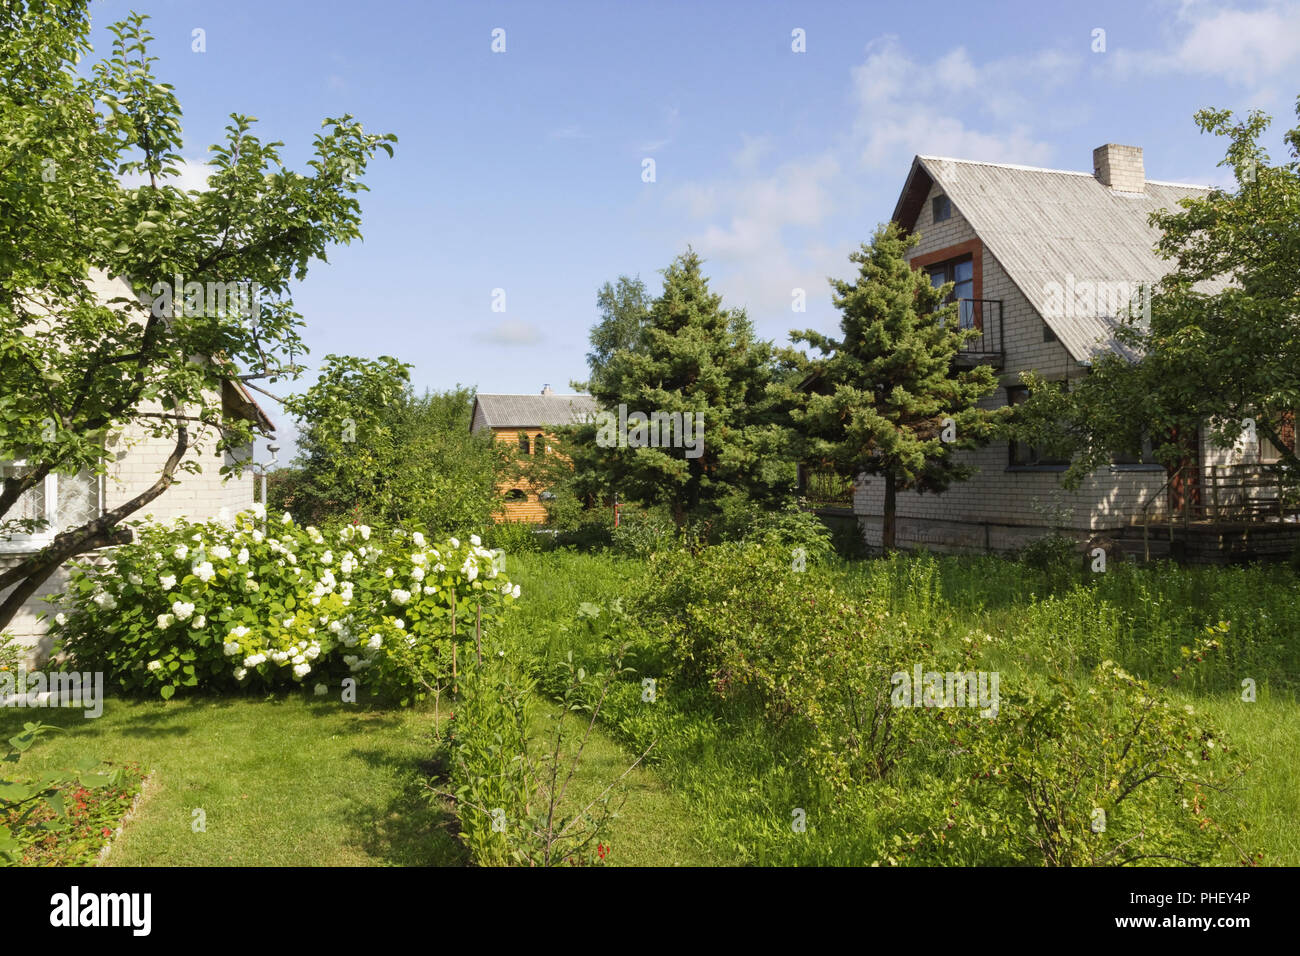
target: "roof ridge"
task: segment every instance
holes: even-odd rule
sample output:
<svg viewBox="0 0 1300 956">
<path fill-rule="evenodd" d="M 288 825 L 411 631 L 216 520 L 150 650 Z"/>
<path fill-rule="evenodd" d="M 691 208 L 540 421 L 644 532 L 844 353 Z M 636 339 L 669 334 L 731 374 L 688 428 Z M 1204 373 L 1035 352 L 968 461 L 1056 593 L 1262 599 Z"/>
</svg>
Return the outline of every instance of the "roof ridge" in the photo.
<svg viewBox="0 0 1300 956">
<path fill-rule="evenodd" d="M 1072 170 L 985 161 L 918 154 L 918 159 L 945 162 L 987 166 L 999 168 L 1080 176 L 1095 179 L 1095 175 L 1086 171 Z M 1210 191 L 1217 187 L 1202 184 L 1148 179 L 1144 179 L 1144 183 L 1156 185 L 1201 189 Z"/>
</svg>

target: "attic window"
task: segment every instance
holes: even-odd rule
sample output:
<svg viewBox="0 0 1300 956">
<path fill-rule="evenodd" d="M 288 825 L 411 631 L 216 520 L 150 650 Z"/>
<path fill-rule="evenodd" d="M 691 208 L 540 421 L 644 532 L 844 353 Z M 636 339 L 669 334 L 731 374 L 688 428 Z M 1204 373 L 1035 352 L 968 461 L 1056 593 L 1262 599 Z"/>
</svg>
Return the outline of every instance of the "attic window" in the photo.
<svg viewBox="0 0 1300 956">
<path fill-rule="evenodd" d="M 939 195 L 932 198 L 932 218 L 935 223 L 947 220 L 951 217 L 951 206 L 949 198 L 945 195 Z"/>
</svg>

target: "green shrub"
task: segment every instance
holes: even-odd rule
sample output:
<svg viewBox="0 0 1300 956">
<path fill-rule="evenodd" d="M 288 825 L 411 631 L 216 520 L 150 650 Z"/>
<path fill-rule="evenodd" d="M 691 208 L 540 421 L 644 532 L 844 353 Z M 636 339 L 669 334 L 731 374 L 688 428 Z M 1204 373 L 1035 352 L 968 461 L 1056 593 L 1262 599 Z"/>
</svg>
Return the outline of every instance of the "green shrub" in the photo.
<svg viewBox="0 0 1300 956">
<path fill-rule="evenodd" d="M 823 575 L 789 561 L 784 544 L 726 544 L 707 548 L 695 555 L 680 551 L 665 556 L 652 567 L 655 584 L 637 603 L 635 613 L 663 643 L 673 691 L 709 687 L 717 700 L 732 705 L 731 713 L 757 710 L 763 714 L 777 744 L 799 770 L 805 789 L 833 795 L 859 782 L 885 776 L 909 742 L 915 716 L 891 707 L 891 675 L 923 662 L 931 670 L 936 656 L 932 642 L 901 618 L 892 618 L 878 606 L 847 601 Z"/>
<path fill-rule="evenodd" d="M 1082 683 L 1052 675 L 1043 689 L 1027 687 L 1002 699 L 996 719 L 984 720 L 954 711 L 939 712 L 962 756 L 953 774 L 895 788 L 890 806 L 894 833 L 881 847 L 883 862 L 954 865 L 1113 866 L 1134 865 L 1201 865 L 1217 861 L 1254 862 L 1256 858 L 1242 847 L 1240 827 L 1222 821 L 1223 791 L 1246 770 L 1222 735 L 1189 705 L 1181 706 L 1110 661 L 1102 661 Z M 1218 643 L 1213 635 L 1202 640 L 1194 654 L 1198 657 Z"/>
<path fill-rule="evenodd" d="M 1051 590 L 1066 587 L 1080 578 L 1083 561 L 1077 540 L 1061 533 L 1054 532 L 1034 540 L 1019 551 L 1018 558 L 1022 565 L 1045 576 Z"/>
<path fill-rule="evenodd" d="M 529 803 L 536 786 L 534 767 L 528 759 L 533 681 L 519 677 L 508 663 L 490 655 L 482 666 L 467 665 L 460 678 L 460 696 L 456 704 L 450 738 L 452 793 L 456 801 L 461 837 L 475 862 L 483 866 L 515 864 L 520 832 L 529 820 Z"/>
<path fill-rule="evenodd" d="M 655 511 L 641 511 L 621 516 L 619 525 L 611 530 L 611 547 L 615 552 L 626 556 L 643 558 L 667 548 L 675 547 L 679 541 L 674 523 L 664 515 Z"/>
<path fill-rule="evenodd" d="M 466 667 L 449 744 L 452 790 L 461 824 L 462 839 L 479 865 L 592 865 L 604 862 L 606 849 L 601 840 L 615 811 L 616 781 L 586 804 L 568 789 L 583 759 L 590 732 L 615 681 L 624 676 L 626 613 L 616 604 L 606 609 L 584 603 L 578 610 L 578 628 L 586 633 L 584 645 L 604 644 L 606 655 L 600 670 L 590 673 L 568 652 L 562 660 L 540 668 L 547 673 L 540 684 L 554 695 L 558 708 L 547 715 L 552 724 L 546 734 L 532 735 L 538 680 L 522 673 L 506 656 L 489 653 L 483 661 Z M 571 718 L 582 711 L 587 717 L 576 725 Z"/>
<path fill-rule="evenodd" d="M 481 547 L 476 536 L 464 543 L 453 537 L 433 546 L 419 533 L 372 534 L 370 527 L 343 525 L 327 538 L 318 528 L 297 526 L 286 514 L 263 526 L 257 513 L 241 513 L 230 523 L 147 525 L 138 528 L 138 541 L 114 550 L 106 568 L 84 563 L 73 570 L 65 593 L 56 599 L 72 609 L 56 616 L 52 632 L 76 666 L 104 671 L 107 680 L 126 693 L 151 692 L 168 699 L 181 689 L 269 689 L 303 683 L 323 694 L 349 676 L 378 693 L 405 703 L 439 691 L 450 656 L 451 633 L 464 644 L 496 621 L 518 592 L 500 572 L 503 555 Z"/>
<path fill-rule="evenodd" d="M 526 522 L 516 522 L 505 521 L 489 525 L 483 536 L 488 547 L 500 550 L 512 555 L 516 554 L 533 553 L 548 549 L 552 544 L 553 536 L 541 529 L 539 525 Z"/>
<path fill-rule="evenodd" d="M 583 512 L 583 518 L 571 529 L 560 530 L 555 540 L 556 545 L 560 547 L 573 547 L 580 551 L 591 552 L 604 550 L 611 546 L 614 529 L 613 508 L 604 507 Z"/>
<path fill-rule="evenodd" d="M 0 632 L 0 671 L 16 671 L 27 660 L 28 648 L 18 643 L 17 639 L 12 637 L 6 632 Z"/>
<path fill-rule="evenodd" d="M 866 542 L 860 520 L 855 516 L 822 516 L 821 519 L 830 532 L 832 548 L 841 559 L 852 561 L 860 561 L 869 557 L 871 552 Z"/>
<path fill-rule="evenodd" d="M 10 769 L 44 734 L 60 730 L 54 726 L 28 722 L 21 732 L 8 739 L 6 753 L 0 760 L 0 865 L 19 864 L 29 850 L 65 829 L 69 821 L 63 797 L 64 793 L 75 786 L 96 789 L 116 784 L 122 775 L 119 770 L 105 772 L 93 758 L 83 758 L 75 768 L 47 771 L 30 778 L 11 776 Z"/>
</svg>

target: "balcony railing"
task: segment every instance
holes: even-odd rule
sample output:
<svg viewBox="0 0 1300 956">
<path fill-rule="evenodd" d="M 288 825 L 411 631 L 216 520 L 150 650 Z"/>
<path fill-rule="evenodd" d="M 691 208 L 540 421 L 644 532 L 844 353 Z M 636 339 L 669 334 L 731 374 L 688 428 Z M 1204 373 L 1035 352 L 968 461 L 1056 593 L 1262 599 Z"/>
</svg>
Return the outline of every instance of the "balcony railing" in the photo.
<svg viewBox="0 0 1300 956">
<path fill-rule="evenodd" d="M 979 334 L 970 338 L 959 350 L 958 362 L 966 365 L 989 364 L 1000 367 L 1004 361 L 1002 300 L 997 300 L 962 298 L 958 300 L 958 315 L 960 326 L 963 330 L 976 329 Z"/>
</svg>

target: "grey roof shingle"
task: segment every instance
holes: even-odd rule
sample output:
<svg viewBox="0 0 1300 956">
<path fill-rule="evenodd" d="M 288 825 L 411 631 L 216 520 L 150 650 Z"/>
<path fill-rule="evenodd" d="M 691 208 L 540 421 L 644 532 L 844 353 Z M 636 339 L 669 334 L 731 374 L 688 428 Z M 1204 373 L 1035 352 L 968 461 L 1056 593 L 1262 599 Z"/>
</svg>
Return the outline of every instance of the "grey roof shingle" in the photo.
<svg viewBox="0 0 1300 956">
<path fill-rule="evenodd" d="M 1171 264 L 1153 251 L 1160 232 L 1148 224 L 1148 214 L 1163 207 L 1176 212 L 1179 198 L 1206 195 L 1211 188 L 1146 180 L 1145 194 L 1115 192 L 1088 173 L 994 164 L 919 155 L 914 162 L 945 192 L 987 248 L 1077 361 L 1089 362 L 1099 350 L 1115 348 L 1111 334 L 1117 319 L 1099 302 L 1096 314 L 1061 314 L 1067 310 L 1051 308 L 1050 283 L 1065 286 L 1069 275 L 1075 282 L 1152 283 L 1171 270 Z M 1197 286 L 1213 292 L 1223 283 L 1207 283 Z"/>
<path fill-rule="evenodd" d="M 522 428 L 574 424 L 589 420 L 599 409 L 594 399 L 587 395 L 491 394 L 477 394 L 474 418 L 476 427 L 513 427 Z"/>
</svg>

